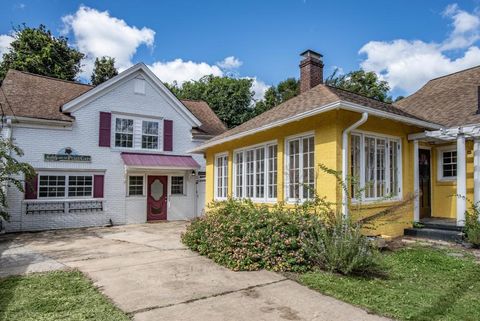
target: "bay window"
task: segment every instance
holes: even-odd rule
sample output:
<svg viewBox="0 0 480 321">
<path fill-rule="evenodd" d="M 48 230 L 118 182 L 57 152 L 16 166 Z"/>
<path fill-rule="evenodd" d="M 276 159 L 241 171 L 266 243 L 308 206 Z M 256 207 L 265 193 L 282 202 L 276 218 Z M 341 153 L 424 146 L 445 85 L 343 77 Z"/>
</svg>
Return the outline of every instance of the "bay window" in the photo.
<svg viewBox="0 0 480 321">
<path fill-rule="evenodd" d="M 360 133 L 353 133 L 350 140 L 351 145 L 350 150 L 350 174 L 353 178 L 350 190 L 353 198 L 360 198 L 368 200 L 387 198 L 400 198 L 401 192 L 400 180 L 401 176 L 401 163 L 400 140 L 395 138 L 384 137 Z"/>
<path fill-rule="evenodd" d="M 287 189 L 286 194 L 289 201 L 305 200 L 313 198 L 315 191 L 315 179 L 314 156 L 314 139 L 313 135 L 307 135 L 287 140 L 286 145 L 286 166 L 287 180 L 286 185 Z"/>
<path fill-rule="evenodd" d="M 266 144 L 260 146 L 252 147 L 234 152 L 234 197 L 239 198 L 250 198 L 256 201 L 272 201 L 276 200 L 277 194 L 277 144 Z"/>
<path fill-rule="evenodd" d="M 225 154 L 220 155 L 216 156 L 215 161 L 215 199 L 223 199 L 227 198 L 228 192 L 228 156 Z"/>
</svg>

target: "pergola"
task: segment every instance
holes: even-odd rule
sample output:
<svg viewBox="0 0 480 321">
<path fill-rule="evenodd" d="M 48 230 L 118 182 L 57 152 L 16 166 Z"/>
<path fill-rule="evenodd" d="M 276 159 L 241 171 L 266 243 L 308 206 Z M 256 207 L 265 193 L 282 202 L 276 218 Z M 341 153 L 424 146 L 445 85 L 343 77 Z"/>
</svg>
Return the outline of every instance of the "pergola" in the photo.
<svg viewBox="0 0 480 321">
<path fill-rule="evenodd" d="M 465 213 L 467 208 L 466 199 L 467 194 L 466 187 L 466 154 L 465 141 L 468 139 L 474 141 L 474 204 L 480 203 L 480 125 L 472 125 L 470 126 L 446 128 L 433 131 L 426 131 L 422 133 L 410 134 L 408 138 L 414 142 L 414 183 L 416 196 L 414 200 L 414 220 L 418 222 L 420 220 L 419 203 L 419 176 L 418 159 L 419 141 L 436 142 L 456 142 L 457 159 L 456 194 L 464 197 L 457 197 L 456 208 L 456 219 L 458 227 L 465 225 Z"/>
</svg>

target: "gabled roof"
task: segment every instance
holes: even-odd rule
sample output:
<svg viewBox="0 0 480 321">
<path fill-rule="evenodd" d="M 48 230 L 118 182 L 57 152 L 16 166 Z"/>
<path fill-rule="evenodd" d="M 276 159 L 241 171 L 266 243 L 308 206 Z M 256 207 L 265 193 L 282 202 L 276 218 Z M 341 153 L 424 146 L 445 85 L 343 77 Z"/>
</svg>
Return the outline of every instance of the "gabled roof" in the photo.
<svg viewBox="0 0 480 321">
<path fill-rule="evenodd" d="M 480 123 L 480 114 L 476 113 L 478 109 L 478 86 L 480 86 L 480 66 L 475 67 L 437 78 L 431 80 L 415 93 L 393 104 L 404 111 L 415 115 L 449 127 L 463 125 Z"/>
<path fill-rule="evenodd" d="M 341 89 L 321 84 L 293 98 L 228 131 L 211 139 L 192 151 L 197 152 L 202 151 L 206 148 L 220 144 L 224 142 L 253 134 L 260 131 L 308 117 L 334 109 L 338 108 L 360 112 L 369 112 L 370 114 L 399 121 L 410 124 L 433 129 L 440 128 L 440 125 L 430 122 L 399 109 L 391 104 L 382 102 L 377 100 Z"/>
<path fill-rule="evenodd" d="M 3 113 L 7 116 L 23 117 L 48 120 L 72 122 L 74 119 L 69 114 L 61 111 L 63 105 L 88 92 L 95 87 L 93 86 L 76 82 L 62 80 L 55 78 L 38 75 L 10 69 L 7 73 L 2 83 L 0 93 L 0 102 L 3 109 Z M 188 100 L 181 102 L 187 110 L 195 116 L 202 124 L 198 127 L 194 126 L 193 131 L 199 131 L 204 135 L 213 136 L 223 132 L 227 129 L 205 101 L 192 101 Z"/>
</svg>

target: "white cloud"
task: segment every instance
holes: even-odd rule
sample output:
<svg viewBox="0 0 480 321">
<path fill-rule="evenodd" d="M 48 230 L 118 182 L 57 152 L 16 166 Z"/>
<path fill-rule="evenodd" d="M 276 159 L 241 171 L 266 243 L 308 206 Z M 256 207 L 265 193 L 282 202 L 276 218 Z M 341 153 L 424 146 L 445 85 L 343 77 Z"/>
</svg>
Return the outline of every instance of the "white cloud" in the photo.
<svg viewBox="0 0 480 321">
<path fill-rule="evenodd" d="M 15 39 L 11 36 L 7 35 L 0 35 L 0 63 L 2 60 L 4 52 L 5 54 L 10 48 L 10 43 Z"/>
<path fill-rule="evenodd" d="M 82 77 L 89 77 L 93 69 L 93 62 L 96 57 L 105 56 L 110 56 L 116 58 L 116 66 L 121 71 L 132 65 L 132 59 L 138 48 L 142 45 L 153 46 L 155 32 L 151 29 L 144 27 L 140 29 L 134 26 L 129 25 L 123 20 L 111 16 L 107 10 L 102 12 L 85 6 L 80 6 L 76 13 L 62 17 L 64 25 L 63 33 L 67 33 L 71 31 L 74 35 L 75 43 L 79 50 L 87 55 L 84 64 Z"/>
<path fill-rule="evenodd" d="M 241 61 L 237 58 L 233 56 L 228 56 L 230 57 L 227 57 L 223 60 L 217 63 L 218 66 L 223 69 L 235 69 L 240 67 L 243 63 L 242 61 Z"/>
<path fill-rule="evenodd" d="M 176 60 L 164 62 L 158 61 L 149 66 L 152 70 L 163 82 L 172 83 L 175 81 L 180 85 L 186 81 L 197 80 L 206 75 L 222 76 L 223 72 L 221 68 L 215 65 L 209 65 L 208 63 L 202 62 L 184 61 L 178 57 Z"/>
<path fill-rule="evenodd" d="M 248 78 L 253 79 L 251 88 L 253 92 L 254 91 L 255 94 L 253 98 L 256 101 L 263 99 L 264 96 L 266 91 L 270 86 L 268 85 L 264 82 L 258 79 L 256 78 L 258 77 L 247 77 Z"/>
<path fill-rule="evenodd" d="M 452 20 L 452 30 L 445 40 L 440 43 L 400 39 L 389 41 L 370 41 L 360 49 L 359 53 L 366 56 L 360 65 L 363 69 L 376 72 L 382 79 L 387 80 L 393 90 L 401 90 L 406 93 L 410 93 L 416 90 L 429 80 L 436 77 L 454 72 L 480 64 L 480 49 L 473 44 L 480 39 L 480 19 L 476 12 L 469 13 L 459 9 L 457 5 L 449 5 L 442 14 Z M 453 58 L 448 55 L 452 48 L 456 50 L 457 56 Z"/>
</svg>

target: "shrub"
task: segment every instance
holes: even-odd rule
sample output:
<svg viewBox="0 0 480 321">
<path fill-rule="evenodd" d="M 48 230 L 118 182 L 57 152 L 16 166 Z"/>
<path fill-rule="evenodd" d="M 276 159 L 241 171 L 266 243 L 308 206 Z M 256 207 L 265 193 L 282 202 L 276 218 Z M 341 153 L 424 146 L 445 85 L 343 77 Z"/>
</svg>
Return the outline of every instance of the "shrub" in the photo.
<svg viewBox="0 0 480 321">
<path fill-rule="evenodd" d="M 266 269 L 276 271 L 292 271 L 299 272 L 308 270 L 312 264 L 306 251 L 308 234 L 314 226 L 320 224 L 317 216 L 311 214 L 299 207 L 288 209 L 282 205 L 277 205 L 269 208 L 265 205 L 256 205 L 248 200 L 230 200 L 212 203 L 208 212 L 204 217 L 195 220 L 188 226 L 186 231 L 182 236 L 183 242 L 190 248 L 212 259 L 217 263 L 234 270 L 253 270 Z"/>
<path fill-rule="evenodd" d="M 467 211 L 466 213 L 465 228 L 464 226 L 465 237 L 468 242 L 472 244 L 473 247 L 480 247 L 480 229 L 479 214 L 479 210 L 477 204 L 472 204 L 471 210 Z"/>
<path fill-rule="evenodd" d="M 343 274 L 360 274 L 364 275 L 371 274 L 377 274 L 381 272 L 381 268 L 379 252 L 369 239 L 362 234 L 360 224 L 351 222 L 351 220 L 343 218 L 342 214 L 338 214 L 333 224 L 327 227 L 323 225 L 319 226 L 314 226 L 309 239 L 307 250 L 310 260 L 317 266 L 322 269 Z"/>
</svg>

